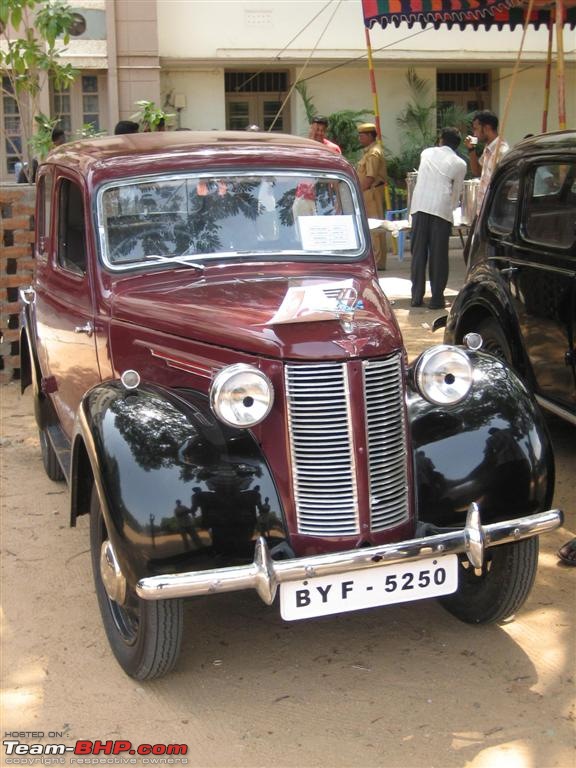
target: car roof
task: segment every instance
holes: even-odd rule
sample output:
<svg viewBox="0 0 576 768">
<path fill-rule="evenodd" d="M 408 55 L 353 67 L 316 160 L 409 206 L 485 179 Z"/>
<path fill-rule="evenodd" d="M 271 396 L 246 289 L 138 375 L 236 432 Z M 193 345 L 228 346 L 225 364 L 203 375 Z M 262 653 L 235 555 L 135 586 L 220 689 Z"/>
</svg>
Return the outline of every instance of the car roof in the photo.
<svg viewBox="0 0 576 768">
<path fill-rule="evenodd" d="M 176 131 L 172 132 L 155 132 L 110 136 L 67 143 L 49 153 L 44 164 L 63 166 L 91 177 L 95 183 L 108 179 L 159 173 L 206 170 L 208 165 L 216 171 L 220 167 L 248 168 L 257 166 L 290 168 L 311 167 L 320 170 L 350 170 L 350 166 L 345 159 L 318 142 L 288 134 L 236 131 Z"/>
<path fill-rule="evenodd" d="M 513 146 L 508 153 L 505 154 L 500 164 L 501 167 L 520 160 L 548 154 L 576 154 L 576 131 L 572 130 L 566 130 L 530 136 L 522 140 Z"/>
</svg>

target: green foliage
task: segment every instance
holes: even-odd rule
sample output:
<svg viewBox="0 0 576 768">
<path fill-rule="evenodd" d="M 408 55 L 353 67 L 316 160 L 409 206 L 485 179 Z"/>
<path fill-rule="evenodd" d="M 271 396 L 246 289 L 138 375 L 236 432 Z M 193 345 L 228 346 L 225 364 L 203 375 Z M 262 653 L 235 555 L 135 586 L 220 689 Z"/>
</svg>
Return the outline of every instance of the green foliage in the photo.
<svg viewBox="0 0 576 768">
<path fill-rule="evenodd" d="M 357 111 L 347 110 L 343 110 L 332 113 L 328 116 L 329 121 L 328 132 L 328 137 L 340 146 L 343 154 L 350 162 L 355 163 L 360 155 L 362 148 L 358 138 L 358 123 L 365 122 L 374 115 L 372 110 L 363 110 Z"/>
<path fill-rule="evenodd" d="M 347 110 L 342 110 L 327 115 L 328 125 L 327 136 L 340 147 L 344 156 L 353 163 L 357 160 L 361 150 L 357 129 L 358 123 L 365 121 L 374 114 L 372 110 L 361 110 L 357 111 Z M 296 84 L 296 89 L 302 99 L 305 108 L 308 124 L 319 113 L 315 106 L 304 82 Z"/>
<path fill-rule="evenodd" d="M 81 128 L 75 131 L 75 139 L 84 139 L 97 138 L 106 135 L 106 131 L 98 130 L 95 127 L 93 123 L 84 123 Z"/>
<path fill-rule="evenodd" d="M 78 73 L 68 64 L 61 64 L 60 56 L 69 39 L 69 29 L 73 20 L 72 11 L 64 0 L 0 0 L 0 28 L 2 43 L 0 50 L 0 67 L 2 78 L 2 95 L 16 100 L 23 144 L 19 160 L 31 162 L 33 153 L 43 157 L 50 147 L 49 138 L 55 122 L 40 112 L 39 105 L 39 95 L 51 81 L 58 90 L 67 89 Z M 14 30 L 15 38 L 10 37 L 9 30 Z"/>
<path fill-rule="evenodd" d="M 149 100 L 141 100 L 134 103 L 139 108 L 137 112 L 129 118 L 136 121 L 140 124 L 140 129 L 145 132 L 157 130 L 159 126 L 175 115 L 165 112 L 164 110 L 156 106 L 154 102 Z"/>
<path fill-rule="evenodd" d="M 296 91 L 298 92 L 302 99 L 306 113 L 308 123 L 312 123 L 311 122 L 313 118 L 318 112 L 311 98 L 308 93 L 306 83 L 302 82 L 298 82 L 295 87 Z"/>
<path fill-rule="evenodd" d="M 407 173 L 418 168 L 421 152 L 426 148 L 435 145 L 439 128 L 450 126 L 458 127 L 464 135 L 471 118 L 465 111 L 453 105 L 441 105 L 431 99 L 431 85 L 429 81 L 418 76 L 414 69 L 409 69 L 406 76 L 410 96 L 410 100 L 395 121 L 401 129 L 401 153 L 388 159 L 388 171 L 390 177 L 400 183 L 404 183 Z"/>
<path fill-rule="evenodd" d="M 52 132 L 57 123 L 57 119 L 53 119 L 41 113 L 34 117 L 36 128 L 35 132 L 30 139 L 30 146 L 34 155 L 40 159 L 44 159 L 52 147 Z"/>
</svg>

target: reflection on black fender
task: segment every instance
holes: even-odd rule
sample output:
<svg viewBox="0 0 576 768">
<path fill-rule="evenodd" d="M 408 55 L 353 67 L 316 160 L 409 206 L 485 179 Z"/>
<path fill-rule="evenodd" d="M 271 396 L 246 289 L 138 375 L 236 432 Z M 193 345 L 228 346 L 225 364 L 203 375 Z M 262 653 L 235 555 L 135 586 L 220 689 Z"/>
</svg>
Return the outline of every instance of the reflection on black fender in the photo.
<svg viewBox="0 0 576 768">
<path fill-rule="evenodd" d="M 110 537 L 125 574 L 131 583 L 146 575 L 184 570 L 223 567 L 230 563 L 252 562 L 256 537 L 263 535 L 272 549 L 283 541 L 286 535 L 282 509 L 269 469 L 250 431 L 226 427 L 213 417 L 206 397 L 190 391 L 175 392 L 151 384 L 127 392 L 119 382 L 108 382 L 89 391 L 83 398 L 76 441 L 82 435 L 88 450 Z"/>
<path fill-rule="evenodd" d="M 410 424 L 416 484 L 417 516 L 420 521 L 439 526 L 460 526 L 470 503 L 477 502 L 481 508 L 483 520 L 488 523 L 534 513 L 550 506 L 554 479 L 553 455 L 545 424 L 538 408 L 515 373 L 504 363 L 489 355 L 478 353 L 474 355 L 475 378 L 470 394 L 461 404 L 449 407 L 434 406 L 415 394 L 410 395 L 408 403 L 408 419 Z"/>
</svg>

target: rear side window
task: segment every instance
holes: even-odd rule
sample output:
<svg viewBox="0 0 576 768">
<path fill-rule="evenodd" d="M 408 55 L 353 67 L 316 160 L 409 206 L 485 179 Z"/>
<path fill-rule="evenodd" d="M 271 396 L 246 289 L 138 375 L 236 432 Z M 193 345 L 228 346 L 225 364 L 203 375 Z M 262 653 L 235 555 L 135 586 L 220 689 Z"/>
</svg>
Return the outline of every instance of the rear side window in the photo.
<svg viewBox="0 0 576 768">
<path fill-rule="evenodd" d="M 490 210 L 488 216 L 488 229 L 493 233 L 499 235 L 506 235 L 513 232 L 518 204 L 519 176 L 518 171 L 513 171 L 502 178 L 501 178 L 492 200 Z"/>
<path fill-rule="evenodd" d="M 576 237 L 576 163 L 568 163 L 550 162 L 537 165 L 530 169 L 523 219 L 523 234 L 526 239 L 540 245 L 567 248 L 574 244 Z"/>
<path fill-rule="evenodd" d="M 58 199 L 58 263 L 62 267 L 78 274 L 83 274 L 86 270 L 86 252 L 84 207 L 81 188 L 68 179 L 63 179 L 60 184 Z"/>
</svg>

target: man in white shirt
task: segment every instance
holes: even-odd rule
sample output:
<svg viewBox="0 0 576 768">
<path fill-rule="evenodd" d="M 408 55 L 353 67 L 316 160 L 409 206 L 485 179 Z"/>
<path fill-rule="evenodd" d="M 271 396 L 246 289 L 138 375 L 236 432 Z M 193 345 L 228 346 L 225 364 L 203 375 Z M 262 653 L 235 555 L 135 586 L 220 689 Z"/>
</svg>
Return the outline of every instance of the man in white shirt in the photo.
<svg viewBox="0 0 576 768">
<path fill-rule="evenodd" d="M 464 142 L 469 154 L 471 172 L 476 177 L 480 176 L 480 183 L 478 188 L 476 213 L 479 213 L 484 198 L 493 172 L 500 159 L 509 149 L 509 145 L 499 136 L 498 131 L 499 120 L 495 113 L 488 110 L 482 110 L 475 114 L 472 123 L 473 137 L 484 144 L 484 150 L 479 159 L 476 153 L 476 146 L 471 136 L 466 137 Z"/>
<path fill-rule="evenodd" d="M 422 151 L 415 188 L 412 196 L 410 212 L 412 217 L 411 248 L 412 256 L 411 268 L 412 290 L 411 307 L 422 307 L 425 290 L 427 262 L 428 266 L 432 296 L 429 306 L 432 310 L 445 308 L 444 292 L 448 279 L 449 263 L 448 259 L 449 239 L 453 222 L 453 211 L 458 206 L 463 187 L 463 183 L 467 168 L 466 163 L 456 152 L 462 138 L 458 128 L 448 127 L 442 130 L 438 145 Z"/>
</svg>

